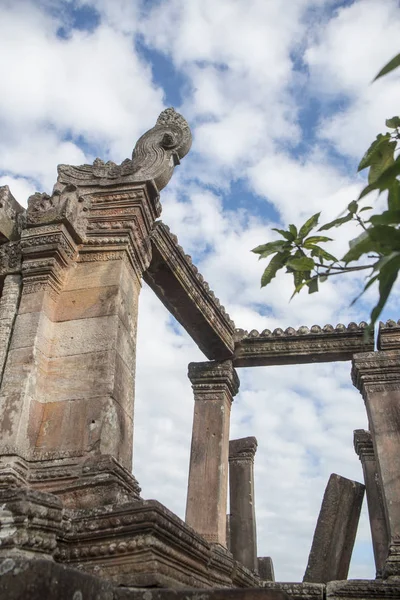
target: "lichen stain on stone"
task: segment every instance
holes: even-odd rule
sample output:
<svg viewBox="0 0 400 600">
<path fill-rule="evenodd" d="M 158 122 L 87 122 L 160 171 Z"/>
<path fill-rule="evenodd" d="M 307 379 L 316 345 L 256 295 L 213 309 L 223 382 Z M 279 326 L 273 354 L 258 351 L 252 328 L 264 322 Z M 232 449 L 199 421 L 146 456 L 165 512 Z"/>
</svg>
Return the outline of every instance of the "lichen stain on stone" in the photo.
<svg viewBox="0 0 400 600">
<path fill-rule="evenodd" d="M 72 600 L 83 600 L 83 596 L 81 591 L 80 590 L 76 590 L 73 595 Z"/>
<path fill-rule="evenodd" d="M 0 564 L 0 576 L 5 574 L 12 570 L 13 569 L 15 565 L 15 561 L 14 560 L 10 558 L 5 558 Z"/>
</svg>

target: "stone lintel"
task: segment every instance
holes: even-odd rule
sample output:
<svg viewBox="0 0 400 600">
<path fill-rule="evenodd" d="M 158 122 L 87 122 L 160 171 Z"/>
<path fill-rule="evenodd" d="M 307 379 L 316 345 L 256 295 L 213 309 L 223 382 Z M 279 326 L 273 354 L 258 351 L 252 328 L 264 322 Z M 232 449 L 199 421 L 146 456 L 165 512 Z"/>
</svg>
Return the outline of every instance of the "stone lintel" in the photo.
<svg viewBox="0 0 400 600">
<path fill-rule="evenodd" d="M 253 461 L 258 446 L 256 437 L 251 436 L 249 437 L 232 440 L 230 440 L 229 445 L 229 461 L 242 460 L 249 460 Z"/>
<path fill-rule="evenodd" d="M 388 320 L 386 323 L 380 322 L 379 327 L 377 343 L 377 347 L 379 351 L 396 350 L 400 350 L 400 321 Z"/>
<path fill-rule="evenodd" d="M 368 460 L 375 460 L 372 438 L 370 432 L 363 429 L 354 430 L 353 434 L 354 438 L 354 448 L 356 453 L 359 457 L 361 461 Z"/>
<path fill-rule="evenodd" d="M 152 253 L 152 260 L 148 269 L 143 276 L 145 280 L 166 307 L 185 329 L 204 353 L 209 359 L 222 360 L 231 357 L 234 349 L 234 324 L 225 310 L 193 264 L 190 256 L 186 255 L 183 250 L 178 244 L 177 239 L 162 222 L 158 222 L 151 235 Z"/>
<path fill-rule="evenodd" d="M 192 384 L 196 400 L 201 398 L 202 393 L 225 391 L 229 392 L 231 396 L 235 396 L 238 392 L 240 383 L 239 378 L 230 360 L 223 361 L 215 361 L 195 362 L 189 363 L 188 370 L 188 376 Z"/>
<path fill-rule="evenodd" d="M 355 353 L 373 351 L 374 347 L 374 341 L 372 336 L 366 341 L 364 337 L 366 323 L 362 322 L 358 325 L 351 322 L 347 327 L 341 323 L 335 327 L 326 324 L 323 328 L 315 324 L 310 328 L 303 326 L 296 330 L 290 327 L 284 331 L 278 328 L 273 331 L 267 330 L 260 332 L 253 330 L 249 332 L 238 329 L 235 336 L 236 341 L 233 362 L 235 367 L 261 366 L 340 361 L 351 360 Z"/>
</svg>

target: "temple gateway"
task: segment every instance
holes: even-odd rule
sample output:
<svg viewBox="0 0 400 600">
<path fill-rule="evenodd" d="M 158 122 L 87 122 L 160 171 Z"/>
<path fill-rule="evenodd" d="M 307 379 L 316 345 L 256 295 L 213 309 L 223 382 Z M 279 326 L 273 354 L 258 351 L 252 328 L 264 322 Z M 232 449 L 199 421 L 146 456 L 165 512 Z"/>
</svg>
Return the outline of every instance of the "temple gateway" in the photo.
<svg viewBox="0 0 400 600">
<path fill-rule="evenodd" d="M 155 126 L 138 140 L 131 157 L 118 165 L 96 159 L 92 165 L 60 165 L 52 196 L 39 192 L 29 198 L 27 210 L 20 206 L 7 186 L 0 188 L 0 430 L 0 599 L 111 600 L 215 600 L 235 598 L 335 600 L 400 597 L 400 322 L 381 323 L 375 352 L 373 339 L 364 340 L 365 323 L 257 332 L 238 329 L 160 216 L 160 193 L 191 146 L 191 132 L 185 119 L 171 108 L 162 112 Z M 325 493 L 302 583 L 276 583 L 271 557 L 257 557 L 253 467 L 258 441 L 253 437 L 229 440 L 231 404 L 239 388 L 240 367 L 351 360 L 353 383 L 363 395 L 370 431 L 355 430 L 354 443 L 362 465 L 364 484 L 331 474 Z M 205 362 L 189 363 L 188 372 L 194 395 L 194 412 L 185 522 L 155 500 L 144 500 L 132 470 L 137 312 L 142 278 L 205 354 Z M 346 580 L 365 490 L 377 573 L 374 580 Z M 226 511 L 229 492 L 230 514 Z"/>
</svg>

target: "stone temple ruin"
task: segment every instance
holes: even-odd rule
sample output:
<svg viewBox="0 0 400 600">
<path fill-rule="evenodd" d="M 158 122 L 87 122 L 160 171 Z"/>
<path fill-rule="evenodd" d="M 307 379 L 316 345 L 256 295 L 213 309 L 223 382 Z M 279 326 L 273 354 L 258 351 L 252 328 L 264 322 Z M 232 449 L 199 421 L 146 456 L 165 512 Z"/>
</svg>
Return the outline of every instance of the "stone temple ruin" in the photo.
<svg viewBox="0 0 400 600">
<path fill-rule="evenodd" d="M 92 165 L 58 167 L 58 179 L 51 196 L 39 192 L 30 197 L 26 211 L 16 201 L 7 187 L 0 188 L 0 257 L 1 279 L 0 320 L 0 418 L 0 597 L 12 600 L 23 598 L 160 600 L 179 599 L 262 598 L 266 600 L 400 598 L 400 325 L 392 321 L 380 326 L 377 352 L 371 339 L 365 342 L 362 324 L 250 332 L 238 330 L 167 226 L 157 219 L 162 211 L 158 196 L 191 146 L 191 134 L 187 122 L 171 108 L 160 114 L 155 127 L 138 139 L 132 158 L 119 165 L 97 159 Z M 327 485 L 303 583 L 275 583 L 271 558 L 257 556 L 253 470 L 257 441 L 253 437 L 229 441 L 230 409 L 240 384 L 236 370 L 243 367 L 351 360 L 353 382 L 363 395 L 371 431 L 355 430 L 354 441 L 363 469 L 378 579 L 368 581 L 346 580 L 365 486 L 333 474 Z M 208 361 L 189 364 L 189 377 L 194 391 L 194 415 L 185 523 L 157 501 L 141 499 L 139 486 L 132 471 L 136 329 L 139 293 L 142 277 L 198 345 Z M 230 514 L 227 518 L 228 470 L 230 474 Z"/>
</svg>

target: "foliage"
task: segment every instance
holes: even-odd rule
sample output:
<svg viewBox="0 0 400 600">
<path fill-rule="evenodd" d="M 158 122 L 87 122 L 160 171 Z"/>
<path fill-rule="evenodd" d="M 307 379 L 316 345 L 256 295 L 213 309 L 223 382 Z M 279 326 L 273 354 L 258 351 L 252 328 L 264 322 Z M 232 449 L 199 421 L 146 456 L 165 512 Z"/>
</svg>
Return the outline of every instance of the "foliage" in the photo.
<svg viewBox="0 0 400 600">
<path fill-rule="evenodd" d="M 298 229 L 292 223 L 287 230 L 275 229 L 283 239 L 260 245 L 252 250 L 261 259 L 271 257 L 261 279 L 261 287 L 268 285 L 280 269 L 284 268 L 293 276 L 294 290 L 292 297 L 306 287 L 309 293 L 317 292 L 319 284 L 333 276 L 359 271 L 366 271 L 366 283 L 362 292 L 353 302 L 357 300 L 374 282 L 378 282 L 379 298 L 371 313 L 371 327 L 373 327 L 387 301 L 400 269 L 400 155 L 399 151 L 400 135 L 400 117 L 396 116 L 386 120 L 387 133 L 378 135 L 361 160 L 357 171 L 368 169 L 368 182 L 357 199 L 350 202 L 344 215 L 318 228 L 320 212 L 312 216 Z M 350 241 L 348 251 L 340 260 L 328 252 L 320 245 L 333 240 L 319 233 L 341 226 L 353 220 L 362 228 L 362 233 L 356 238 Z M 373 191 L 386 192 L 386 208 L 382 213 L 374 212 L 369 218 L 365 218 L 365 212 L 373 210 L 372 206 L 362 206 L 359 201 Z M 400 54 L 394 58 L 378 73 L 375 80 L 400 66 Z"/>
</svg>

